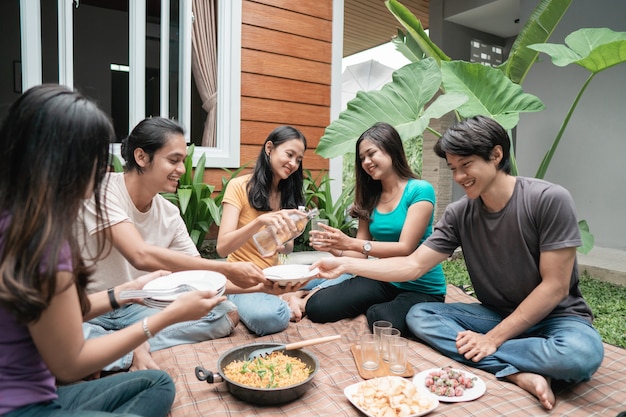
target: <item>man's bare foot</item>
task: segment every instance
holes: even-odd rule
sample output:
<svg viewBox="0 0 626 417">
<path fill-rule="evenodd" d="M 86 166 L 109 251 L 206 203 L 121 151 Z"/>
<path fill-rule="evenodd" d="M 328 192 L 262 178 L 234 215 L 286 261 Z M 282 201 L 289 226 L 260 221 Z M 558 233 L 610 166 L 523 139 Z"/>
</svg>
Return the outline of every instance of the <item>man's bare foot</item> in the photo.
<svg viewBox="0 0 626 417">
<path fill-rule="evenodd" d="M 538 374 L 523 372 L 510 375 L 506 377 L 506 378 L 528 392 L 536 396 L 543 407 L 548 410 L 552 409 L 556 403 L 556 399 L 550 384 L 550 380 Z"/>
<path fill-rule="evenodd" d="M 155 362 L 150 353 L 150 344 L 146 341 L 141 345 L 134 350 L 133 360 L 131 365 L 128 371 L 133 371 L 151 369 L 160 369 L 157 363 Z"/>
<path fill-rule="evenodd" d="M 238 325 L 240 321 L 240 317 L 237 310 L 232 310 L 227 313 L 228 317 L 231 321 L 233 324 L 233 330 Z"/>
</svg>

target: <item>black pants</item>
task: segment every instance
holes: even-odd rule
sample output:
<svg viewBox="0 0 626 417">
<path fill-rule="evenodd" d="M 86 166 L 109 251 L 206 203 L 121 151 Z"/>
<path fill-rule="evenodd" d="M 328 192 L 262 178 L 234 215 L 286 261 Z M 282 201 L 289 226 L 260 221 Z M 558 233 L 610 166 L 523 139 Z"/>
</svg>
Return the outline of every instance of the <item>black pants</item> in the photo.
<svg viewBox="0 0 626 417">
<path fill-rule="evenodd" d="M 335 322 L 345 318 L 352 318 L 365 313 L 371 331 L 373 323 L 378 320 L 388 320 L 404 335 L 410 334 L 405 319 L 410 308 L 417 303 L 428 302 L 444 302 L 445 295 L 434 295 L 400 289 L 390 283 L 357 276 L 342 283 L 319 290 L 308 299 L 306 306 L 306 313 L 310 320 L 319 323 Z"/>
</svg>

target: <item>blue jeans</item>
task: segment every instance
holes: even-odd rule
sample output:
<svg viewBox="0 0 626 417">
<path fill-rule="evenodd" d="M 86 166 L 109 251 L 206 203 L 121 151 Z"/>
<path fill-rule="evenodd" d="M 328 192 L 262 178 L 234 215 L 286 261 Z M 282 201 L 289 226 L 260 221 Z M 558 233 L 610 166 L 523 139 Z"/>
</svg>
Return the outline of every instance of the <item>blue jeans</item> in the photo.
<svg viewBox="0 0 626 417">
<path fill-rule="evenodd" d="M 354 274 L 345 273 L 334 279 L 317 278 L 313 279 L 306 284 L 301 290 L 308 291 L 321 289 L 336 285 L 350 278 L 354 277 Z"/>
<path fill-rule="evenodd" d="M 33 404 L 19 408 L 8 413 L 3 417 L 109 417 L 113 416 L 122 417 L 164 417 L 168 414 L 175 397 L 175 386 L 170 376 L 163 371 L 155 370 L 146 370 L 136 372 L 116 374 L 95 380 L 64 386 L 58 388 L 58 399 L 50 402 Z"/>
<path fill-rule="evenodd" d="M 291 311 L 287 303 L 277 296 L 258 292 L 260 293 L 236 294 L 228 295 L 228 300 L 235 304 L 238 310 L 240 320 L 247 328 L 258 336 L 262 336 L 280 332 L 287 328 L 289 324 L 291 315 Z"/>
<path fill-rule="evenodd" d="M 232 302 L 224 301 L 211 310 L 206 316 L 199 320 L 176 323 L 157 333 L 154 338 L 149 340 L 151 352 L 182 344 L 195 343 L 229 336 L 235 325 L 228 316 L 228 312 L 236 310 L 236 306 Z M 136 304 L 129 304 L 83 323 L 83 331 L 85 339 L 93 338 L 122 329 L 153 315 L 160 311 L 160 310 Z M 104 368 L 107 372 L 128 369 L 132 363 L 133 353 L 131 352 Z"/>
<path fill-rule="evenodd" d="M 596 330 L 588 322 L 573 316 L 549 318 L 543 320 L 520 335 L 503 343 L 495 353 L 476 362 L 466 359 L 458 353 L 455 342 L 458 333 L 467 329 L 484 335 L 501 322 L 504 317 L 479 303 L 424 303 L 413 306 L 407 314 L 406 321 L 410 329 L 417 337 L 445 355 L 461 363 L 490 372 L 500 379 L 519 372 L 528 372 L 572 383 L 588 380 L 599 367 L 605 354 L 601 338 Z"/>
</svg>

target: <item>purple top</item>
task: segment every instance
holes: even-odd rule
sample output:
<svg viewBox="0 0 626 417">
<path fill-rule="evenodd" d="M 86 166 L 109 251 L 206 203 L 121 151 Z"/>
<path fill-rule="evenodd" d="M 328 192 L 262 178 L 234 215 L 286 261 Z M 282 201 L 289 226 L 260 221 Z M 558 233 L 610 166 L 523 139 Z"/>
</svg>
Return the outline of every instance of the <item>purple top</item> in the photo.
<svg viewBox="0 0 626 417">
<path fill-rule="evenodd" d="M 27 326 L 17 322 L 14 316 L 0 305 L 0 416 L 22 406 L 45 401 L 55 400 L 57 396 L 56 391 L 55 378 L 47 367 L 40 355 L 32 339 Z M 57 267 L 59 271 L 72 271 L 71 253 L 69 245 L 65 244 L 62 249 Z M 9 216 L 3 215 L 0 218 L 0 253 L 4 248 L 4 232 L 10 220 Z"/>
</svg>

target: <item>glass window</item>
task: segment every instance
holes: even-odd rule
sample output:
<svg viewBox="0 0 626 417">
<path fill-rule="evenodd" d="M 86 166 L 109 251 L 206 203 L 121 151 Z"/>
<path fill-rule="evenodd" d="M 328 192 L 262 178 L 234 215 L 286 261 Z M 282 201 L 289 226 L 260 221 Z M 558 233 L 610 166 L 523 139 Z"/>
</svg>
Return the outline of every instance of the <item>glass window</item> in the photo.
<svg viewBox="0 0 626 417">
<path fill-rule="evenodd" d="M 161 22 L 161 0 L 146 0 L 145 14 L 133 17 L 139 26 L 145 22 L 145 48 L 128 47 L 135 27 L 129 20 L 129 0 L 80 0 L 73 9 L 68 23 L 73 31 L 71 48 L 73 52 L 69 58 L 64 58 L 56 42 L 62 29 L 57 22 L 63 13 L 57 9 L 57 2 L 46 1 L 41 4 L 41 26 L 43 35 L 39 43 L 43 71 L 40 82 L 59 82 L 59 67 L 67 63 L 71 77 L 70 85 L 96 101 L 112 117 L 118 142 L 127 135 L 133 124 L 129 119 L 135 110 L 145 106 L 145 117 L 160 115 L 178 120 L 184 125 L 191 143 L 200 144 L 206 116 L 199 94 L 191 78 L 191 70 L 189 57 L 191 24 L 184 23 L 187 15 L 190 21 L 191 0 L 169 0 L 168 22 Z M 217 111 L 216 143 L 215 147 L 196 147 L 195 158 L 205 153 L 207 167 L 239 167 L 240 97 L 241 0 L 218 0 L 217 5 L 218 78 L 217 89 L 220 98 Z M 136 103 L 135 98 L 129 91 L 129 67 L 134 49 L 145 52 L 145 98 L 142 103 Z M 161 27 L 164 23 L 169 26 L 167 99 L 165 106 L 161 101 L 162 94 L 161 77 Z M 39 16 L 30 12 L 26 17 L 30 24 L 39 25 Z M 15 23 L 19 26 L 19 17 Z M 19 61 L 15 67 L 19 70 Z"/>
</svg>

